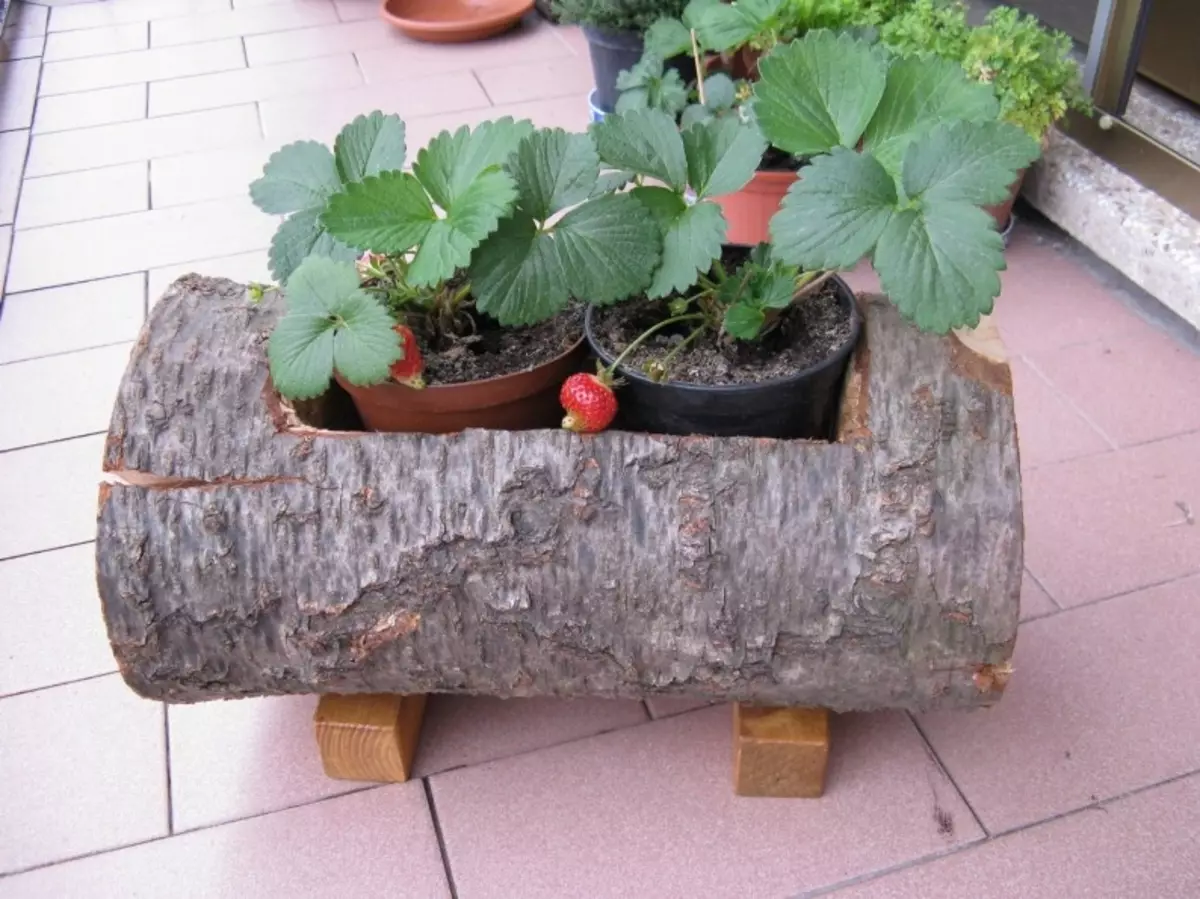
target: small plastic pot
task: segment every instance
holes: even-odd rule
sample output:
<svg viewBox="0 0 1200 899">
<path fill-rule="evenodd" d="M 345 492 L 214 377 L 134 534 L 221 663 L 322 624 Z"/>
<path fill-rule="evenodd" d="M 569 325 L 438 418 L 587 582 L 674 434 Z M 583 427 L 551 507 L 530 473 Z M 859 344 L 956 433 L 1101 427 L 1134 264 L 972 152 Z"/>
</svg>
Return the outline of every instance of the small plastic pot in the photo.
<svg viewBox="0 0 1200 899">
<path fill-rule="evenodd" d="M 597 91 L 593 89 L 589 94 L 588 98 L 589 112 L 589 121 L 592 123 L 598 123 L 604 120 L 607 114 L 604 110 L 599 107 L 596 99 Z"/>
<path fill-rule="evenodd" d="M 722 208 L 728 225 L 725 239 L 727 243 L 745 246 L 752 246 L 769 240 L 769 221 L 779 209 L 783 198 L 789 188 L 799 178 L 795 171 L 767 171 L 759 170 L 741 191 L 715 198 L 715 202 Z"/>
<path fill-rule="evenodd" d="M 584 26 L 582 30 L 588 43 L 595 84 L 595 107 L 608 114 L 613 111 L 619 94 L 615 82 L 620 72 L 632 68 L 640 61 L 643 51 L 643 37 L 641 33 L 613 31 Z"/>
<path fill-rule="evenodd" d="M 851 333 L 847 340 L 824 360 L 789 377 L 753 384 L 711 386 L 677 382 L 656 383 L 639 372 L 623 368 L 617 373 L 626 383 L 618 389 L 619 413 L 615 427 L 626 430 L 678 435 L 744 436 L 795 439 L 832 439 L 838 413 L 842 383 L 852 351 L 861 334 L 861 318 L 852 291 L 841 278 L 834 278 L 840 304 L 851 313 Z M 593 352 L 608 366 L 616 356 L 597 340 L 593 327 L 594 308 L 589 306 L 585 319 L 585 334 Z"/>
<path fill-rule="evenodd" d="M 350 396 L 365 427 L 370 430 L 384 432 L 444 434 L 471 428 L 522 430 L 558 427 L 563 414 L 557 398 L 561 384 L 571 374 L 580 370 L 587 356 L 585 340 L 581 338 L 568 351 L 545 363 L 522 372 L 460 384 L 434 385 L 418 390 L 393 382 L 358 388 L 337 375 L 337 382 Z"/>
</svg>

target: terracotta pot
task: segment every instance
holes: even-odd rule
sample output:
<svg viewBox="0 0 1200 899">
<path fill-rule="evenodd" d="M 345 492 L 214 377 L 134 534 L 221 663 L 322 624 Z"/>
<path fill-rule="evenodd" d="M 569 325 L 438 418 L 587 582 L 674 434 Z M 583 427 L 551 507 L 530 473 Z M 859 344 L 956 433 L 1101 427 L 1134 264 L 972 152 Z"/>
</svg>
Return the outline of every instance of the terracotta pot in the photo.
<svg viewBox="0 0 1200 899">
<path fill-rule="evenodd" d="M 381 6 L 381 16 L 413 39 L 431 42 L 467 42 L 481 40 L 509 30 L 534 6 L 534 0 L 384 0 Z"/>
<path fill-rule="evenodd" d="M 580 370 L 587 355 L 586 341 L 582 338 L 567 351 L 554 359 L 526 371 L 467 383 L 429 386 L 419 391 L 394 382 L 364 388 L 351 385 L 338 375 L 337 382 L 350 396 L 366 428 L 372 431 L 443 434 L 470 428 L 521 430 L 557 427 L 563 414 L 557 397 L 562 383 L 571 374 Z"/>
<path fill-rule="evenodd" d="M 1001 203 L 984 209 L 995 219 L 998 229 L 1003 233 L 1009 224 L 1013 208 L 1020 191 L 1028 170 L 1026 169 L 1019 172 L 1017 178 L 1010 187 L 1009 195 L 1007 199 Z"/>
<path fill-rule="evenodd" d="M 778 210 L 785 193 L 798 177 L 797 173 L 792 171 L 758 171 L 749 183 L 739 192 L 715 198 L 715 202 L 721 206 L 728 224 L 726 243 L 750 246 L 769 240 L 768 224 L 771 218 Z"/>
</svg>

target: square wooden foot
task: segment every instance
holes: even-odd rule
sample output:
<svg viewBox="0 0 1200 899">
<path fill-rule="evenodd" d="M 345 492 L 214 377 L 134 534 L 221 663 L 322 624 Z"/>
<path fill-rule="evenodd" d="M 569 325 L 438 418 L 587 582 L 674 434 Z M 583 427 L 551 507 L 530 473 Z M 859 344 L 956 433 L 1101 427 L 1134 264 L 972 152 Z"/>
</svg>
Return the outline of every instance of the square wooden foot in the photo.
<svg viewBox="0 0 1200 899">
<path fill-rule="evenodd" d="M 734 782 L 736 795 L 751 797 L 816 798 L 823 794 L 829 750 L 829 712 L 822 708 L 758 708 L 735 703 L 733 712 L 734 728 Z"/>
<path fill-rule="evenodd" d="M 321 697 L 314 718 L 318 747 L 325 772 L 331 778 L 359 781 L 384 782 L 403 782 L 410 778 L 426 701 L 426 695 L 365 694 L 345 695 L 329 694 Z"/>
</svg>

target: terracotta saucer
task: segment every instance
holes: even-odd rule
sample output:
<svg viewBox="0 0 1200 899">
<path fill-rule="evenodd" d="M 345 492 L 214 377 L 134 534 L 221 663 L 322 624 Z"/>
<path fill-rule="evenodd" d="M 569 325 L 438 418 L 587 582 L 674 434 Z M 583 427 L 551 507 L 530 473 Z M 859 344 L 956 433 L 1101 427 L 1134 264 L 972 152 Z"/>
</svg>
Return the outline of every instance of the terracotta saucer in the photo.
<svg viewBox="0 0 1200 899">
<path fill-rule="evenodd" d="M 381 16 L 412 38 L 430 42 L 466 42 L 480 40 L 503 32 L 513 27 L 534 5 L 533 0 L 382 0 Z"/>
</svg>

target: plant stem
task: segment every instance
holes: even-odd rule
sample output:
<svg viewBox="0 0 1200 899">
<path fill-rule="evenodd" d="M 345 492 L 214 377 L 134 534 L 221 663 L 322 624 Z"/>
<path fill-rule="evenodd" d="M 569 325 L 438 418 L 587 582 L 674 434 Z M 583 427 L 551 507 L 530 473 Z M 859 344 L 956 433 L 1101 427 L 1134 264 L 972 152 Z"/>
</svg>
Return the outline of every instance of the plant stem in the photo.
<svg viewBox="0 0 1200 899">
<path fill-rule="evenodd" d="M 700 313 L 691 313 L 668 318 L 649 328 L 631 342 L 616 358 L 611 365 L 603 370 L 611 377 L 617 370 L 625 359 L 648 339 L 662 329 L 672 324 L 689 320 L 704 319 L 704 315 Z"/>
<path fill-rule="evenodd" d="M 700 325 L 696 328 L 679 344 L 674 348 L 663 358 L 661 362 L 664 372 L 668 371 L 670 365 L 674 358 L 680 354 L 701 334 L 710 326 L 705 322 Z"/>
<path fill-rule="evenodd" d="M 697 74 L 697 86 L 699 101 L 702 106 L 707 106 L 704 86 L 705 76 L 700 56 L 699 48 L 695 30 L 689 29 L 693 58 Z"/>
<path fill-rule="evenodd" d="M 832 270 L 822 272 L 805 273 L 813 276 L 800 284 L 795 296 L 797 299 L 811 294 L 824 283 L 837 273 Z"/>
</svg>

